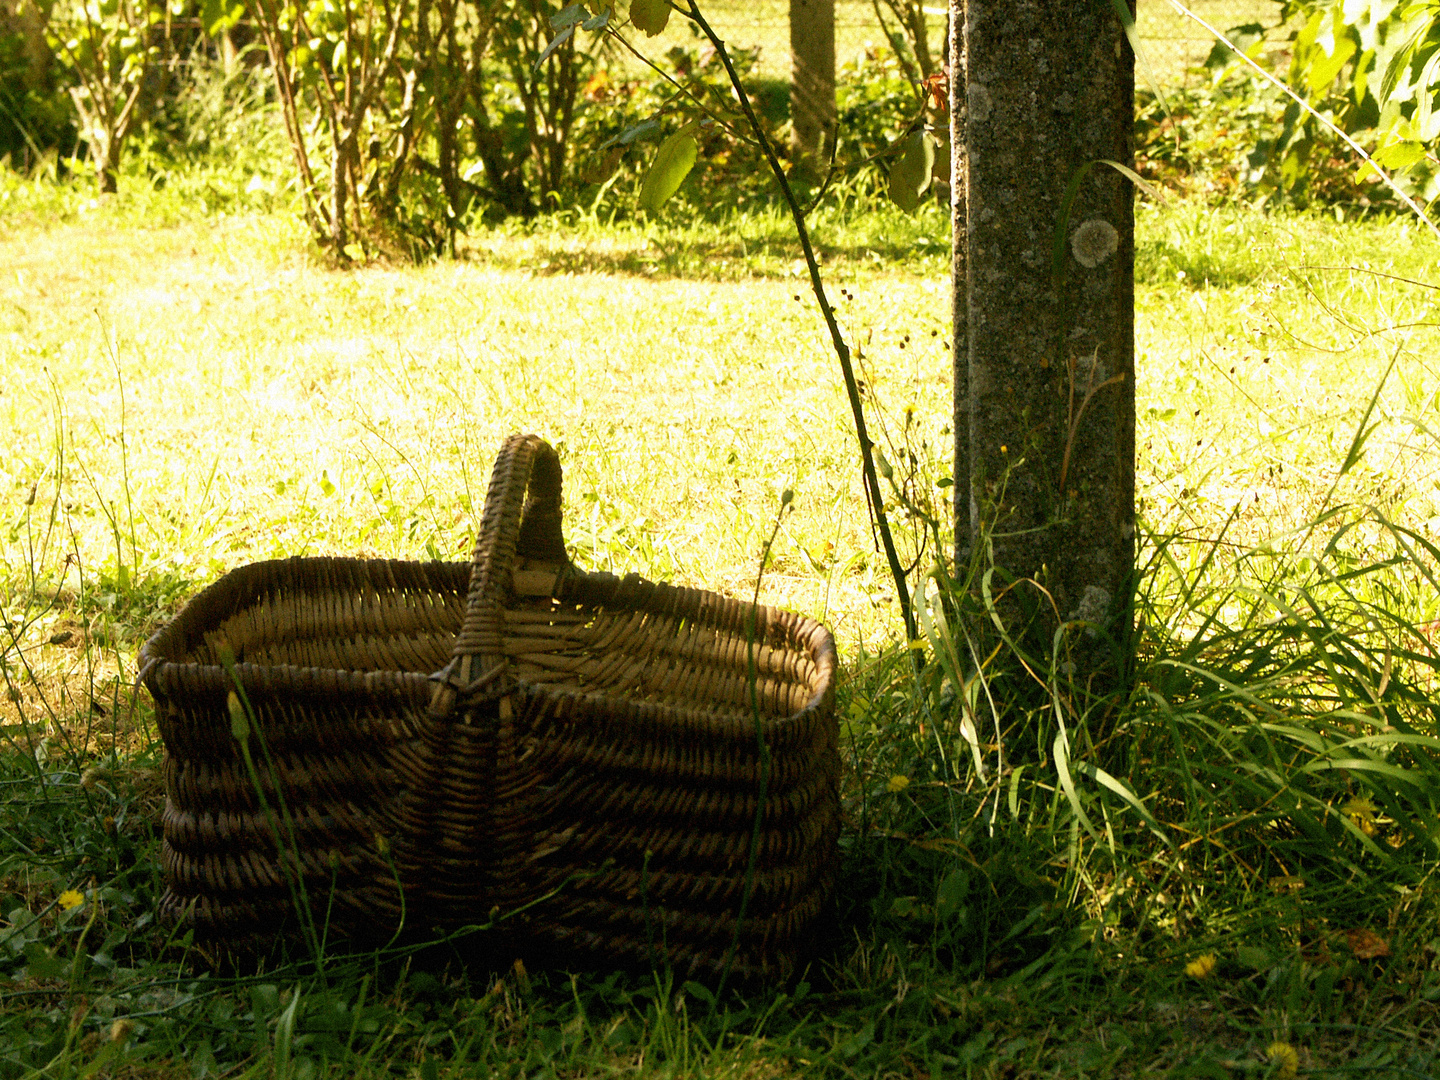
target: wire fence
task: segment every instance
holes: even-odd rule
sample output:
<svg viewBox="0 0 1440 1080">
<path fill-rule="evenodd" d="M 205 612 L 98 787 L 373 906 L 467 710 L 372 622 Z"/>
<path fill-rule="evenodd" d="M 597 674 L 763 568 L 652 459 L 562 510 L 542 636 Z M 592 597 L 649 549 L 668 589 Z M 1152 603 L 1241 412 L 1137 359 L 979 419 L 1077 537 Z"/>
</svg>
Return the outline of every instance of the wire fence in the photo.
<svg viewBox="0 0 1440 1080">
<path fill-rule="evenodd" d="M 1215 41 L 1197 22 L 1184 16 L 1167 0 L 1138 0 L 1137 26 L 1146 60 L 1158 80 L 1169 86 L 1193 82 Z M 743 47 L 759 46 L 761 73 L 776 78 L 789 78 L 789 37 L 788 4 L 783 0 L 723 0 L 707 8 L 712 23 L 728 42 Z M 885 43 L 874 0 L 836 0 L 836 58 L 842 64 L 866 50 Z M 1186 0 L 1184 5 L 1222 32 L 1241 25 L 1256 23 L 1269 28 L 1279 25 L 1280 0 Z M 931 48 L 939 53 L 945 40 L 946 18 L 943 0 L 926 3 Z"/>
<path fill-rule="evenodd" d="M 1215 44 L 1215 39 L 1197 22 L 1180 13 L 1166 0 L 1138 0 L 1137 29 L 1146 58 L 1160 82 L 1172 85 L 1189 83 L 1196 78 L 1195 70 L 1203 65 Z M 1270 36 L 1279 36 L 1280 6 L 1279 0 L 1188 0 L 1186 6 L 1222 33 L 1243 25 L 1258 24 L 1266 28 Z"/>
</svg>

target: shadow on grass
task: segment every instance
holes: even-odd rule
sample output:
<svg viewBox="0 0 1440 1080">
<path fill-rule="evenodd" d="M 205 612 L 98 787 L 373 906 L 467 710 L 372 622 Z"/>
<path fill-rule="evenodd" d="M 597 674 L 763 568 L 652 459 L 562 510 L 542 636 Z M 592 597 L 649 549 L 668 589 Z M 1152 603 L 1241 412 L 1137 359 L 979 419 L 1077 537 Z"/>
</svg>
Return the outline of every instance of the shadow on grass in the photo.
<svg viewBox="0 0 1440 1080">
<path fill-rule="evenodd" d="M 1150 285 L 1169 284 L 1182 275 L 1184 280 L 1193 287 L 1230 288 L 1253 284 L 1265 274 L 1269 267 L 1262 253 L 1242 250 L 1216 252 L 1183 247 L 1164 239 L 1144 239 L 1136 244 L 1135 279 L 1137 283 Z"/>
<path fill-rule="evenodd" d="M 465 252 L 466 257 L 500 269 L 530 272 L 544 277 L 588 274 L 728 282 L 749 279 L 781 279 L 805 273 L 799 242 L 777 238 L 756 241 L 733 239 L 667 242 L 663 239 L 638 238 L 632 244 L 597 246 L 545 239 L 521 246 L 476 247 Z M 946 271 L 948 247 L 938 242 L 920 246 L 882 240 L 851 244 L 817 244 L 816 254 L 826 271 L 872 268 L 877 272 L 934 275 Z"/>
</svg>

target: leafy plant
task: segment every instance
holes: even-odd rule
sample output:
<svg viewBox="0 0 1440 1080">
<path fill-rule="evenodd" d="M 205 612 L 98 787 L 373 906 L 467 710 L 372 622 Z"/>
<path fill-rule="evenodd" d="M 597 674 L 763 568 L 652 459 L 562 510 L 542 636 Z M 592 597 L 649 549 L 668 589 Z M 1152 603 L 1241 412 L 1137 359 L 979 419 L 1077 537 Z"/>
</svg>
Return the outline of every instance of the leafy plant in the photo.
<svg viewBox="0 0 1440 1080">
<path fill-rule="evenodd" d="M 878 24 L 890 44 L 918 100 L 929 79 L 949 67 L 943 60 L 948 50 L 947 34 L 942 33 L 937 49 L 932 47 L 925 5 L 919 0 L 872 0 L 872 7 Z M 884 12 L 888 11 L 895 22 L 895 29 L 888 24 Z"/>
<path fill-rule="evenodd" d="M 159 55 L 159 45 L 153 41 L 153 29 L 166 18 L 166 5 L 158 0 L 56 0 L 52 5 L 37 7 L 46 21 L 47 37 L 70 82 L 69 93 L 80 120 L 80 137 L 86 142 L 101 193 L 115 193 L 124 143 L 134 124 L 147 74 Z"/>
<path fill-rule="evenodd" d="M 276 88 L 299 174 L 305 217 L 318 238 L 324 240 L 341 260 L 363 256 L 363 250 L 352 245 L 351 236 L 363 226 L 360 217 L 364 178 L 362 144 L 369 146 L 372 115 L 383 93 L 397 78 L 396 62 L 403 28 L 427 15 L 408 0 L 381 6 L 283 0 L 255 0 L 253 11 L 267 47 Z M 329 181 L 323 190 L 315 178 L 302 108 L 308 96 L 328 137 Z"/>
<path fill-rule="evenodd" d="M 75 137 L 72 108 L 46 41 L 43 27 L 36 12 L 32 17 L 28 11 L 0 24 L 0 158 L 8 157 L 17 168 L 27 171 L 58 150 L 63 154 L 69 153 Z"/>
<path fill-rule="evenodd" d="M 907 136 L 922 115 L 914 85 L 894 52 L 869 47 L 841 66 L 837 83 L 837 148 L 831 172 L 830 189 L 850 197 L 886 198 L 889 172 Z"/>
<path fill-rule="evenodd" d="M 1440 196 L 1440 159 L 1436 156 L 1440 138 L 1440 5 L 1431 0 L 1349 0 L 1288 0 L 1282 16 L 1302 20 L 1293 36 L 1290 78 L 1292 86 L 1319 99 L 1345 132 L 1364 135 L 1378 164 L 1393 169 L 1411 191 L 1427 201 Z M 1286 114 L 1286 169 L 1302 170 L 1318 135 L 1312 117 Z M 1376 174 L 1367 166 L 1361 169 L 1361 178 Z"/>
</svg>

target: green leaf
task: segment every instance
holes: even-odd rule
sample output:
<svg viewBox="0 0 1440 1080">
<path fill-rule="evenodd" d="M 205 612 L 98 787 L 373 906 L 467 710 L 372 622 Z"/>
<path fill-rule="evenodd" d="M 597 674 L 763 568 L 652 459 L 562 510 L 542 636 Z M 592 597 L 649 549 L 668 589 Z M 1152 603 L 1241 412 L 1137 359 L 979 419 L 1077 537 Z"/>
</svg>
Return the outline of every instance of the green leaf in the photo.
<svg viewBox="0 0 1440 1080">
<path fill-rule="evenodd" d="M 639 206 L 652 214 L 658 213 L 662 205 L 672 197 L 695 164 L 698 152 L 697 142 L 690 132 L 696 126 L 692 124 L 669 136 L 661 145 L 651 166 L 644 179 L 639 199 Z"/>
<path fill-rule="evenodd" d="M 654 116 L 633 125 L 601 145 L 599 149 L 604 150 L 616 145 L 628 145 L 633 142 L 658 134 L 662 127 L 661 117 Z"/>
<path fill-rule="evenodd" d="M 575 25 L 570 25 L 558 33 L 556 37 L 548 43 L 537 59 L 534 66 L 536 70 L 560 47 L 574 35 Z"/>
<path fill-rule="evenodd" d="M 1430 87 L 1440 79 L 1440 49 L 1436 49 L 1425 64 L 1416 82 L 1416 91 L 1417 105 L 1413 120 L 1419 139 L 1430 143 L 1440 136 L 1440 126 L 1436 122 L 1437 113 L 1434 107 L 1434 97 Z"/>
<path fill-rule="evenodd" d="M 568 29 L 572 29 L 586 19 L 588 13 L 583 4 L 576 0 L 548 19 L 553 31 L 559 32 Z"/>
<path fill-rule="evenodd" d="M 1268 952 L 1263 948 L 1248 946 L 1242 946 L 1237 949 L 1237 957 L 1242 964 L 1256 971 L 1266 971 L 1272 964 L 1272 960 Z"/>
<path fill-rule="evenodd" d="M 1081 806 L 1069 768 L 1068 757 L 1068 743 L 1063 731 L 1056 735 L 1052 747 L 1052 753 L 1062 789 L 1076 817 L 1080 823 L 1092 837 L 1098 836 L 1097 831 Z"/>
<path fill-rule="evenodd" d="M 685 992 L 706 1004 L 713 1007 L 715 1003 L 714 994 L 706 987 L 698 982 L 687 981 L 682 985 Z"/>
<path fill-rule="evenodd" d="M 936 913 L 939 918 L 948 918 L 959 910 L 969 891 L 969 874 L 963 869 L 957 869 L 950 872 L 941 882 L 937 890 L 936 905 Z"/>
<path fill-rule="evenodd" d="M 1124 783 L 1102 769 L 1084 762 L 1075 762 L 1076 771 L 1099 783 L 1120 797 L 1140 814 L 1155 835 L 1168 846 L 1173 847 L 1173 843 L 1138 797 L 1126 787 Z"/>
<path fill-rule="evenodd" d="M 1147 83 L 1154 94 L 1166 118 L 1173 120 L 1170 108 L 1148 58 L 1147 52 L 1142 45 L 1135 18 L 1131 13 L 1125 0 L 1111 0 L 1111 4 L 1120 21 Z"/>
<path fill-rule="evenodd" d="M 190 1065 L 193 1075 L 199 1080 L 203 1080 L 207 1077 L 220 1075 L 220 1069 L 209 1038 L 200 1039 L 199 1043 L 190 1053 Z"/>
<path fill-rule="evenodd" d="M 580 179 L 586 183 L 603 184 L 615 173 L 626 150 L 623 146 L 613 146 L 602 155 L 587 162 L 580 172 Z"/>
<path fill-rule="evenodd" d="M 903 155 L 889 173 L 889 196 L 905 213 L 912 213 L 918 207 L 921 197 L 929 188 L 935 161 L 935 140 L 923 131 L 917 130 L 906 138 Z"/>
<path fill-rule="evenodd" d="M 1100 163 L 1109 166 L 1131 181 L 1135 186 L 1160 203 L 1169 205 L 1162 191 L 1147 181 L 1132 169 L 1118 162 L 1108 159 L 1098 159 Z"/>
<path fill-rule="evenodd" d="M 1427 20 L 1422 19 L 1410 24 L 1413 28 L 1407 40 L 1391 57 L 1383 74 L 1377 101 L 1383 107 L 1394 93 L 1405 70 L 1411 63 L 1420 44 L 1429 33 L 1430 25 Z"/>
<path fill-rule="evenodd" d="M 1092 160 L 1084 163 L 1072 174 L 1062 199 L 1059 218 L 1052 244 L 1052 287 L 1059 288 L 1063 281 L 1066 267 L 1065 250 L 1066 239 L 1069 232 L 1068 226 L 1074 203 L 1084 179 L 1098 161 Z"/>
<path fill-rule="evenodd" d="M 289 1002 L 277 1022 L 274 1046 L 275 1074 L 282 1080 L 290 1080 L 292 1074 L 291 1063 L 291 1052 L 293 1044 L 296 1015 L 301 998 L 301 988 L 297 985 Z"/>
<path fill-rule="evenodd" d="M 859 1031 L 847 1036 L 837 1044 L 836 1051 L 840 1056 L 847 1059 L 855 1057 L 859 1053 L 874 1040 L 875 1028 L 874 1019 L 866 1021 Z"/>
<path fill-rule="evenodd" d="M 1397 349 L 1390 363 L 1370 399 L 1358 428 L 1339 472 L 1340 477 L 1349 472 L 1361 458 L 1365 444 L 1379 423 L 1371 424 L 1370 418 L 1377 404 L 1381 391 L 1398 361 L 1400 353 Z"/>
<path fill-rule="evenodd" d="M 1399 142 L 1377 149 L 1372 156 L 1377 163 L 1393 169 L 1402 170 L 1413 165 L 1425 157 L 1425 146 L 1417 142 Z"/>
<path fill-rule="evenodd" d="M 32 979 L 45 979 L 62 978 L 69 974 L 70 966 L 68 960 L 46 949 L 38 942 L 27 942 L 23 949 L 27 962 L 28 975 Z"/>
<path fill-rule="evenodd" d="M 1019 822 L 1019 786 L 1021 777 L 1027 766 L 1023 764 L 1012 773 L 1007 796 L 1007 807 L 1013 820 Z"/>
<path fill-rule="evenodd" d="M 1326 89 L 1339 73 L 1346 62 L 1355 54 L 1357 47 L 1355 40 L 1347 34 L 1334 42 L 1334 50 L 1330 54 L 1316 59 L 1308 75 L 1308 83 L 1312 92 L 1318 93 Z"/>
<path fill-rule="evenodd" d="M 667 24 L 671 9 L 669 0 L 632 0 L 630 8 L 630 18 L 635 27 L 650 37 L 654 37 L 663 31 Z"/>
<path fill-rule="evenodd" d="M 208 35 L 215 36 L 235 26 L 243 15 L 245 10 L 244 4 L 229 4 L 224 0 L 203 0 L 201 7 L 201 17 L 204 30 Z"/>
</svg>

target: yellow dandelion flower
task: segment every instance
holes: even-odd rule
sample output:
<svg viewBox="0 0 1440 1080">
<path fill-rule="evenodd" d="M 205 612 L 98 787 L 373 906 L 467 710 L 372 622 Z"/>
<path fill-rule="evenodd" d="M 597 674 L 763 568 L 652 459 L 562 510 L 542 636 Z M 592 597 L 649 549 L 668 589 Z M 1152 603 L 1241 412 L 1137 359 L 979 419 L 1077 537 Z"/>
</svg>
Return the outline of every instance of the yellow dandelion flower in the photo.
<svg viewBox="0 0 1440 1080">
<path fill-rule="evenodd" d="M 887 790 L 892 793 L 897 793 L 906 789 L 910 782 L 908 776 L 901 774 L 895 774 L 890 777 L 887 784 Z"/>
<path fill-rule="evenodd" d="M 1378 810 L 1370 798 L 1363 796 L 1352 796 L 1341 806 L 1341 812 L 1355 820 L 1374 820 Z"/>
<path fill-rule="evenodd" d="M 1185 973 L 1193 978 L 1201 980 L 1209 978 L 1214 972 L 1217 962 L 1215 954 L 1207 953 L 1188 963 L 1185 968 Z"/>
<path fill-rule="evenodd" d="M 80 891 L 71 889 L 63 891 L 57 898 L 57 902 L 63 910 L 68 911 L 80 906 L 84 901 L 84 896 Z"/>
<path fill-rule="evenodd" d="M 1266 1049 L 1267 1057 L 1272 1065 L 1277 1066 L 1276 1076 L 1288 1080 L 1296 1076 L 1299 1063 L 1299 1057 L 1295 1048 L 1288 1043 L 1281 1041 L 1275 1041 Z"/>
<path fill-rule="evenodd" d="M 1376 831 L 1376 823 L 1377 809 L 1372 800 L 1363 796 L 1353 796 L 1341 806 L 1341 812 L 1351 819 L 1354 824 L 1367 836 L 1373 836 Z"/>
</svg>

